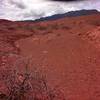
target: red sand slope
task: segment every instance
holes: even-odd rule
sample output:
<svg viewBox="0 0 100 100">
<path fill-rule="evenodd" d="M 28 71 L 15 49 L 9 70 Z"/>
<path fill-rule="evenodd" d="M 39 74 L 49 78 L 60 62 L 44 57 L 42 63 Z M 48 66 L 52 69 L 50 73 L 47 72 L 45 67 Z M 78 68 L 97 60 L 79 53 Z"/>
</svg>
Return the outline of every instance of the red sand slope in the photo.
<svg viewBox="0 0 100 100">
<path fill-rule="evenodd" d="M 99 45 L 100 41 L 100 14 L 96 14 L 98 15 L 93 15 L 80 17 L 70 18 L 66 18 L 54 21 L 43 22 L 39 23 L 25 22 L 8 22 L 12 24 L 9 25 L 7 21 L 1 22 L 2 28 L 0 28 L 0 53 L 8 52 L 9 54 L 13 53 L 18 55 L 22 55 L 28 57 L 32 56 L 33 65 L 30 69 L 34 69 L 34 66 L 47 74 L 47 78 L 50 85 L 59 87 L 64 91 L 66 98 L 66 100 L 100 100 L 100 49 Z M 10 50 L 8 48 L 9 46 Z M 4 48 L 1 47 L 3 46 Z"/>
</svg>

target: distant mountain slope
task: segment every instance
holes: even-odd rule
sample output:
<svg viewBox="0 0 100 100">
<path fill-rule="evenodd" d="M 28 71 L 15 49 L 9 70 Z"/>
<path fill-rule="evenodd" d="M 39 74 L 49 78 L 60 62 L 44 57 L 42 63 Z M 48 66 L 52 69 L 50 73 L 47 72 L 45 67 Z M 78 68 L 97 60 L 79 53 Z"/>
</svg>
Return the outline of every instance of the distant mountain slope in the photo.
<svg viewBox="0 0 100 100">
<path fill-rule="evenodd" d="M 74 17 L 86 15 L 95 14 L 99 13 L 99 11 L 92 9 L 94 10 L 83 10 L 73 11 L 62 14 L 56 14 L 51 16 L 45 17 L 39 18 L 41 19 L 36 19 L 35 22 L 42 21 L 50 20 L 54 20 L 66 17 Z M 25 20 L 28 21 L 34 21 L 32 20 Z"/>
</svg>

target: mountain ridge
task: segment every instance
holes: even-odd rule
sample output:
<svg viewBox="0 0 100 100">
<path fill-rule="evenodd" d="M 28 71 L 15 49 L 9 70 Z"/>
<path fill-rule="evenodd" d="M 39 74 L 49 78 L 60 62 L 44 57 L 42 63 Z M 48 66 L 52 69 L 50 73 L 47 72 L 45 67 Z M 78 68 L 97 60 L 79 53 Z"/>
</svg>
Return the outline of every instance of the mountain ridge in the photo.
<svg viewBox="0 0 100 100">
<path fill-rule="evenodd" d="M 74 17 L 88 15 L 95 14 L 99 13 L 99 11 L 94 9 L 90 10 L 86 10 L 84 9 L 82 10 L 72 11 L 62 14 L 56 14 L 51 16 L 45 17 L 41 17 L 40 19 L 32 20 L 23 20 L 26 21 L 32 21 L 36 22 L 43 21 L 50 21 L 48 20 L 52 21 L 50 20 L 55 20 L 67 17 Z"/>
</svg>

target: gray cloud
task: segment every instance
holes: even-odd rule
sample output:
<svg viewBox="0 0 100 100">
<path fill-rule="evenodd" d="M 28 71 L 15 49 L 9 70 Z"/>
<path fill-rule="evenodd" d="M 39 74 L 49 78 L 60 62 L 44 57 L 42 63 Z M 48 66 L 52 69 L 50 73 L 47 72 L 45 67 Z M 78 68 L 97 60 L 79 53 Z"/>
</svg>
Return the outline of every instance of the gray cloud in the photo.
<svg viewBox="0 0 100 100">
<path fill-rule="evenodd" d="M 8 2 L 12 5 L 16 5 L 15 6 L 20 9 L 25 9 L 27 6 L 24 4 L 25 3 L 20 0 L 20 2 L 15 0 L 11 0 Z"/>
<path fill-rule="evenodd" d="M 42 17 L 46 14 L 44 12 L 40 12 L 40 13 L 35 11 L 34 13 L 34 10 L 30 10 L 29 12 L 25 12 L 23 13 L 23 17 L 27 19 L 30 18 L 34 18 L 32 19 L 36 18 L 34 19 Z"/>
<path fill-rule="evenodd" d="M 96 9 L 100 11 L 100 0 L 88 0 L 80 1 L 76 3 L 77 2 L 73 2 L 69 3 L 71 2 L 66 3 L 62 2 L 55 2 L 43 0 L 4 0 L 0 2 L 1 6 L 0 4 L 0 18 L 3 18 L 13 20 L 25 20 L 27 19 L 32 20 L 42 17 L 50 16 L 56 14 L 61 13 L 65 13 L 69 11 L 72 11 L 84 9 Z"/>
</svg>

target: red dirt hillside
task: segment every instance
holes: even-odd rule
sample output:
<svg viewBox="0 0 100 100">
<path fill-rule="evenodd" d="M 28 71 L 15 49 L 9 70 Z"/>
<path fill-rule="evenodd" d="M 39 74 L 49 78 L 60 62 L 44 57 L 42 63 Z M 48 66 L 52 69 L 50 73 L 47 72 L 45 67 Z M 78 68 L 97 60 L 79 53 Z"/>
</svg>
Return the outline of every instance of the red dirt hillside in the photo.
<svg viewBox="0 0 100 100">
<path fill-rule="evenodd" d="M 5 67 L 7 63 L 12 63 L 21 56 L 28 57 L 33 56 L 32 60 L 33 66 L 29 69 L 34 69 L 34 66 L 38 69 L 45 73 L 47 75 L 47 79 L 50 86 L 53 87 L 57 86 L 58 87 L 63 91 L 66 98 L 66 100 L 100 100 L 100 14 L 93 14 L 95 15 L 90 15 L 78 17 L 66 18 L 61 19 L 53 21 L 37 22 L 39 23 L 29 22 L 13 22 L 5 20 L 1 20 L 0 23 L 0 68 Z M 0 89 L 2 89 L 2 85 L 1 84 Z"/>
</svg>

